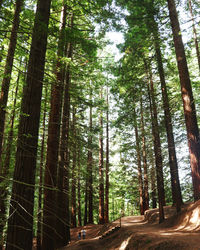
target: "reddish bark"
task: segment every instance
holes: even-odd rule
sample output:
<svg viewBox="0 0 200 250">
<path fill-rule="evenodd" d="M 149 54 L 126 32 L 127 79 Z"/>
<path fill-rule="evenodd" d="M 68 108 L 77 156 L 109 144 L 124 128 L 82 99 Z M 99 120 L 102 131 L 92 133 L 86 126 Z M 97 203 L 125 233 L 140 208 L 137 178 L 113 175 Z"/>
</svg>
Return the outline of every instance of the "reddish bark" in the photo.
<svg viewBox="0 0 200 250">
<path fill-rule="evenodd" d="M 161 149 L 161 145 L 159 131 L 157 115 L 157 109 L 155 99 L 154 86 L 151 72 L 149 72 L 150 88 L 148 87 L 149 94 L 150 108 L 151 113 L 152 129 L 152 133 L 154 145 L 154 150 L 156 166 L 157 187 L 158 192 L 159 212 L 159 223 L 161 223 L 164 219 L 164 211 L 163 207 L 165 204 L 165 193 L 164 188 L 163 171 L 162 154 Z"/>
<path fill-rule="evenodd" d="M 105 192 L 105 223 L 108 223 L 109 221 L 109 104 L 108 87 L 107 90 L 107 103 L 108 109 L 106 113 L 106 175 Z"/>
<path fill-rule="evenodd" d="M 88 138 L 88 223 L 92 224 L 93 222 L 94 224 L 93 217 L 93 167 L 93 163 L 92 140 L 92 129 L 93 125 L 92 120 L 92 106 L 90 106 L 90 125 L 89 133 Z"/>
<path fill-rule="evenodd" d="M 103 162 L 103 122 L 102 111 L 100 111 L 99 123 L 100 127 L 99 142 L 99 224 L 104 224 L 105 221 L 104 216 L 104 179 Z M 100 97 L 102 100 L 102 89 L 101 87 Z"/>
<path fill-rule="evenodd" d="M 158 30 L 158 26 L 153 17 L 152 16 L 154 41 L 156 53 L 156 57 L 160 79 L 161 85 L 162 97 L 165 117 L 165 124 L 167 135 L 168 146 L 169 162 L 171 179 L 172 195 L 173 205 L 176 205 L 177 211 L 178 213 L 181 209 L 182 199 L 180 184 L 178 170 L 178 166 L 175 148 L 175 144 L 174 140 L 172 122 L 169 104 L 167 89 L 165 78 L 165 75 L 163 66 L 162 57 L 159 40 Z"/>
<path fill-rule="evenodd" d="M 37 152 L 39 123 L 40 119 L 41 99 L 42 91 L 46 49 L 51 0 L 38 0 L 32 38 L 32 42 L 31 47 L 27 73 L 26 84 L 23 90 L 23 95 L 19 125 L 17 147 L 15 168 L 14 172 L 12 193 L 10 205 L 10 214 L 8 222 L 7 241 L 6 249 L 9 250 L 18 248 L 21 249 L 32 249 L 33 229 L 33 215 L 34 193 L 35 176 Z"/>
<path fill-rule="evenodd" d="M 42 249 L 55 249 L 59 244 L 56 238 L 61 239 L 60 235 L 56 234 L 54 229 L 57 225 L 56 220 L 57 207 L 56 200 L 57 176 L 58 157 L 60 138 L 60 128 L 61 114 L 63 95 L 63 90 L 64 82 L 63 84 L 64 76 L 63 65 L 61 61 L 64 54 L 65 44 L 65 37 L 66 15 L 66 5 L 64 5 L 62 10 L 61 21 L 60 34 L 58 44 L 57 56 L 56 71 L 55 73 L 56 77 L 56 82 L 53 84 L 51 92 L 51 103 L 49 121 L 48 132 L 47 149 L 47 153 L 44 184 L 45 184 L 44 191 L 44 202 L 43 225 L 43 230 Z"/>
<path fill-rule="evenodd" d="M 139 184 L 138 186 L 139 192 L 139 196 L 140 202 L 139 200 L 140 206 L 140 214 L 143 215 L 144 215 L 144 210 L 143 193 L 143 181 L 142 174 L 141 161 L 140 148 L 140 144 L 139 140 L 140 142 L 138 131 L 138 129 L 136 117 L 136 112 L 134 107 L 134 126 L 135 130 L 136 146 L 137 158 L 138 174 L 138 180 Z"/>
<path fill-rule="evenodd" d="M 143 200 L 144 206 L 144 211 L 145 211 L 149 209 L 149 200 L 148 183 L 148 177 L 147 164 L 146 147 L 145 131 L 144 126 L 144 119 L 143 112 L 142 97 L 140 101 L 141 113 L 141 123 L 142 139 L 142 151 L 143 161 L 144 177 L 144 202 Z"/>
<path fill-rule="evenodd" d="M 174 0 L 168 0 L 168 6 L 173 35 L 174 44 L 175 48 L 177 62 L 181 87 L 181 91 L 185 118 L 187 134 L 188 143 L 190 158 L 190 162 L 192 173 L 192 177 L 194 193 L 194 201 L 200 199 L 200 143 L 199 132 L 196 113 L 195 104 L 193 96 L 192 88 L 189 74 L 182 37 L 179 24 L 178 17 Z"/>
</svg>

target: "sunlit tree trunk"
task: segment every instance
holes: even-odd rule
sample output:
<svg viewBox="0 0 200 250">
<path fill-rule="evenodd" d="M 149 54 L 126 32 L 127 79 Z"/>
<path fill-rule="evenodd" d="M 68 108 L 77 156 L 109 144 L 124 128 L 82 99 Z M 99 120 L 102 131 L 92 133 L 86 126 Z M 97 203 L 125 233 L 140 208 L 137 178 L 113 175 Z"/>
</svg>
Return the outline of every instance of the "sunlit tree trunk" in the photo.
<svg viewBox="0 0 200 250">
<path fill-rule="evenodd" d="M 138 127 L 136 118 L 136 114 L 135 107 L 134 108 L 134 127 L 135 131 L 136 145 L 137 159 L 138 175 L 138 181 L 139 185 L 138 186 L 139 192 L 140 214 L 143 215 L 144 215 L 144 210 L 143 193 L 143 180 L 142 175 L 141 160 L 140 145 L 140 141 L 138 131 Z"/>
<path fill-rule="evenodd" d="M 99 224 L 104 224 L 105 221 L 104 216 L 104 179 L 103 162 L 103 116 L 102 111 L 100 111 L 99 122 L 100 131 L 99 138 Z M 100 95 L 100 99 L 102 99 L 102 93 L 103 91 L 101 87 Z"/>
<path fill-rule="evenodd" d="M 51 0 L 38 0 L 32 38 L 32 40 L 27 75 L 25 88 L 24 86 L 19 125 L 17 147 L 15 167 L 14 172 L 12 192 L 8 225 L 6 250 L 17 249 L 32 249 L 33 229 L 33 218 L 34 196 L 35 175 L 37 154 L 38 134 L 40 118 L 41 100 L 43 82 L 45 59 L 47 40 L 48 27 L 50 11 Z"/>
<path fill-rule="evenodd" d="M 0 160 L 1 162 L 2 154 L 2 147 L 4 131 L 5 119 L 6 112 L 7 106 L 8 96 L 10 83 L 12 70 L 13 66 L 14 57 L 17 41 L 17 37 L 20 19 L 20 14 L 24 1 L 22 0 L 17 0 L 15 4 L 15 11 L 14 15 L 12 28 L 9 45 L 8 50 L 5 67 L 3 77 L 4 75 L 1 87 L 0 102 Z M 1 168 L 0 171 L 1 173 Z"/>
<path fill-rule="evenodd" d="M 142 139 L 142 151 L 143 161 L 144 177 L 144 202 L 143 200 L 144 206 L 144 211 L 148 210 L 149 208 L 149 200 L 148 183 L 148 178 L 147 163 L 146 146 L 145 132 L 144 125 L 144 121 L 143 108 L 142 99 L 141 97 L 140 104 L 141 119 L 141 123 Z"/>
<path fill-rule="evenodd" d="M 193 96 L 192 88 L 189 74 L 182 37 L 179 24 L 178 17 L 174 0 L 168 0 L 168 6 L 173 35 L 175 49 L 178 67 L 181 89 L 185 118 L 187 133 L 188 142 L 190 158 L 190 162 L 192 173 L 192 177 L 194 193 L 194 201 L 200 199 L 200 143 L 199 132 L 196 113 L 195 104 Z"/>
<path fill-rule="evenodd" d="M 51 94 L 51 99 L 49 121 L 48 131 L 47 150 L 46 165 L 45 169 L 44 188 L 44 199 L 43 226 L 43 230 L 42 249 L 54 249 L 57 247 L 58 241 L 57 239 L 61 239 L 59 235 L 55 234 L 58 224 L 56 223 L 57 213 L 59 204 L 56 204 L 57 173 L 58 169 L 58 157 L 60 138 L 60 127 L 62 104 L 63 97 L 64 75 L 64 66 L 62 62 L 62 58 L 64 54 L 65 44 L 65 37 L 66 15 L 66 5 L 63 5 L 61 16 L 61 22 L 57 53 L 57 58 L 55 74 L 56 80 L 52 87 Z"/>
</svg>

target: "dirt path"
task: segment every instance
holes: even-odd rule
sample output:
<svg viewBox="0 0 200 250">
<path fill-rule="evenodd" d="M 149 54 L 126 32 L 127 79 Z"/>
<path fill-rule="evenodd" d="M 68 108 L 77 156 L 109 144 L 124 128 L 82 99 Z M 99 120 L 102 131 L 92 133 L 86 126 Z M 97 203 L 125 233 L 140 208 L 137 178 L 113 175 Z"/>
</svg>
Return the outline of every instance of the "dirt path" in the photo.
<svg viewBox="0 0 200 250">
<path fill-rule="evenodd" d="M 166 250 L 196 250 L 200 249 L 200 232 L 190 232 L 178 231 L 172 228 L 167 227 L 162 225 L 155 225 L 145 222 L 143 216 L 131 216 L 122 218 L 122 227 L 116 232 L 100 240 L 99 237 L 103 231 L 103 226 L 97 225 L 91 225 L 87 227 L 84 227 L 86 231 L 86 240 L 78 240 L 77 237 L 78 231 L 81 228 L 72 230 L 72 242 L 66 247 L 61 249 L 66 249 L 75 250 L 79 249 L 84 250 L 90 250 L 94 249 L 103 250 L 109 250 L 120 249 L 118 250 L 139 249 L 143 250 L 147 249 Z M 119 225 L 119 221 L 117 221 L 112 224 L 114 225 Z M 112 226 L 110 224 L 108 228 Z"/>
</svg>

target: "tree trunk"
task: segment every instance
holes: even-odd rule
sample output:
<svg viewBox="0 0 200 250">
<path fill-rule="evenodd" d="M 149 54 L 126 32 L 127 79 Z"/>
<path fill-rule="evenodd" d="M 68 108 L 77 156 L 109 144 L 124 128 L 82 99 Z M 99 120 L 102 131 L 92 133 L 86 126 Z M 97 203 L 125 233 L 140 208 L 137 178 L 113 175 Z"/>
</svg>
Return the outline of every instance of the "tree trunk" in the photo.
<svg viewBox="0 0 200 250">
<path fill-rule="evenodd" d="M 157 109 L 155 99 L 154 89 L 152 76 L 151 72 L 149 72 L 150 84 L 150 90 L 148 87 L 149 93 L 150 108 L 151 114 L 152 127 L 152 131 L 154 146 L 154 150 L 156 165 L 157 186 L 158 191 L 159 211 L 159 223 L 163 222 L 164 220 L 164 211 L 163 207 L 165 204 L 165 193 L 164 188 L 163 173 L 163 169 L 162 156 L 160 139 L 158 123 L 157 116 Z"/>
<path fill-rule="evenodd" d="M 34 194 L 35 174 L 37 154 L 38 133 L 40 118 L 41 100 L 45 60 L 46 49 L 51 0 L 38 0 L 35 21 L 33 31 L 31 48 L 30 53 L 26 83 L 23 91 L 23 95 L 20 120 L 19 123 L 18 137 L 15 168 L 14 171 L 14 180 L 13 184 L 10 208 L 10 214 L 8 222 L 7 241 L 6 249 L 9 250 L 18 248 L 23 249 L 32 249 L 33 229 L 33 216 Z"/>
<path fill-rule="evenodd" d="M 194 201 L 200 199 L 200 143 L 199 132 L 196 114 L 195 106 L 189 74 L 185 53 L 182 37 L 179 24 L 178 17 L 174 0 L 168 0 L 168 6 L 171 23 L 174 43 L 177 61 L 178 66 L 182 97 L 184 110 L 185 119 L 187 132 L 188 143 L 190 156 L 190 163 L 192 172 L 192 176 L 194 193 Z"/>
<path fill-rule="evenodd" d="M 13 141 L 14 128 L 14 124 L 16 112 L 15 108 L 16 106 L 17 97 L 19 84 L 20 75 L 20 71 L 19 70 L 16 85 L 15 96 L 11 118 L 10 129 L 8 136 L 8 139 L 5 152 L 6 152 L 5 160 L 1 162 L 0 163 L 2 166 L 0 175 L 3 177 L 9 177 L 9 170 L 11 154 L 12 147 Z M 1 184 L 0 189 L 0 212 L 1 210 L 0 219 L 0 249 L 3 249 L 3 231 L 6 224 L 6 212 L 7 208 L 6 205 L 6 201 L 8 197 L 8 193 L 6 188 L 5 190 L 5 186 L 7 186 L 7 183 L 3 183 L 3 182 L 7 181 L 3 179 L 1 180 L 0 181 Z M 21 63 L 20 61 L 20 65 L 21 67 Z"/>
<path fill-rule="evenodd" d="M 53 84 L 51 92 L 51 103 L 49 121 L 48 131 L 47 152 L 44 186 L 44 202 L 43 225 L 43 233 L 42 248 L 50 250 L 51 249 L 56 249 L 57 245 L 61 239 L 61 236 L 54 233 L 57 232 L 56 228 L 58 224 L 56 223 L 57 213 L 59 205 L 60 204 L 56 204 L 57 173 L 58 169 L 58 157 L 60 138 L 60 126 L 62 105 L 63 95 L 64 67 L 61 61 L 64 54 L 65 44 L 65 37 L 66 15 L 66 5 L 63 5 L 61 16 L 61 22 L 60 33 L 58 43 L 57 55 L 56 72 L 56 82 Z"/>
<path fill-rule="evenodd" d="M 194 17 L 193 13 L 192 4 L 191 0 L 188 0 L 189 8 L 192 20 L 193 34 L 195 46 L 198 63 L 199 69 L 200 72 L 200 54 L 198 40 L 197 35 L 197 31 L 195 26 Z"/>
<path fill-rule="evenodd" d="M 105 220 L 104 219 L 104 179 L 103 162 L 103 115 L 101 110 L 100 112 L 99 123 L 100 127 L 99 142 L 99 224 L 104 224 Z M 100 99 L 102 99 L 102 93 L 103 91 L 101 87 L 100 95 Z"/>
<path fill-rule="evenodd" d="M 135 106 L 134 108 L 134 124 L 136 145 L 137 158 L 138 174 L 138 180 L 139 186 L 138 184 L 139 194 L 139 198 L 140 202 L 139 200 L 140 206 L 140 214 L 143 215 L 144 215 L 144 210 L 143 193 L 143 181 L 142 174 L 141 161 L 140 148 L 140 144 L 139 140 L 140 141 L 138 132 L 138 128 L 137 124 L 136 115 Z"/>
<path fill-rule="evenodd" d="M 107 90 L 107 105 L 108 109 L 106 113 L 106 177 L 105 194 L 105 223 L 108 223 L 109 221 L 109 104 L 108 87 Z"/>
<path fill-rule="evenodd" d="M 146 148 L 145 129 L 144 131 L 144 119 L 143 112 L 142 97 L 140 101 L 141 113 L 141 123 L 142 139 L 142 151 L 143 161 L 144 177 L 144 202 L 143 200 L 144 206 L 144 211 L 148 210 L 149 208 L 149 201 L 148 184 L 148 176 L 147 165 Z"/>
<path fill-rule="evenodd" d="M 87 225 L 88 221 L 88 173 L 86 173 L 85 184 L 85 200 L 84 215 L 84 225 Z"/>
<path fill-rule="evenodd" d="M 76 135 L 76 110 L 74 106 L 73 108 L 73 113 L 72 130 L 73 135 L 72 142 L 73 151 L 72 153 L 73 157 L 72 164 L 72 176 L 71 199 L 71 226 L 73 227 L 77 227 L 76 216 L 77 212 L 76 199 L 76 183 L 77 185 L 76 178 L 77 180 L 76 171 L 77 154 Z"/>
<path fill-rule="evenodd" d="M 20 19 L 20 14 L 24 1 L 22 0 L 17 0 L 15 4 L 15 10 L 12 28 L 9 45 L 8 50 L 5 67 L 4 71 L 4 75 L 1 88 L 0 101 L 0 161 L 1 163 L 2 153 L 2 147 L 4 131 L 5 120 L 7 105 L 9 88 L 10 84 L 12 69 L 13 65 L 14 57 L 17 41 L 17 37 Z M 1 168 L 0 171 L 1 173 Z"/>
<path fill-rule="evenodd" d="M 78 184 L 77 188 L 78 194 L 77 193 L 78 197 L 78 209 L 77 207 L 78 211 L 78 225 L 79 227 L 82 226 L 82 222 L 81 209 L 81 191 L 80 176 L 81 178 L 80 173 L 80 151 L 81 149 L 79 144 L 78 155 Z"/>
<path fill-rule="evenodd" d="M 65 85 L 64 98 L 62 122 L 61 136 L 60 155 L 60 159 L 59 166 L 60 172 L 58 178 L 58 186 L 60 193 L 61 194 L 57 196 L 57 203 L 61 206 L 60 210 L 61 214 L 57 216 L 63 220 L 59 220 L 59 234 L 62 238 L 60 243 L 63 247 L 64 246 L 68 244 L 70 240 L 70 229 L 69 206 L 69 169 L 70 165 L 69 156 L 69 131 L 70 109 L 70 92 L 69 94 L 70 86 L 70 65 L 68 65 L 66 70 L 65 81 Z M 73 44 L 68 44 L 67 55 L 67 57 L 72 59 L 73 50 L 72 45 Z"/>
<path fill-rule="evenodd" d="M 167 135 L 168 146 L 169 160 L 171 179 L 172 195 L 173 205 L 176 205 L 177 212 L 181 211 L 182 198 L 180 184 L 178 171 L 178 167 L 175 148 L 175 144 L 174 140 L 172 123 L 170 110 L 168 96 L 164 70 L 162 60 L 162 56 L 160 48 L 160 44 L 159 40 L 158 29 L 157 23 L 152 18 L 154 30 L 153 31 L 155 48 L 156 52 L 156 56 L 159 74 L 160 78 L 162 95 L 163 104 L 164 112 L 165 124 Z"/>
<path fill-rule="evenodd" d="M 93 140 L 92 135 L 92 130 L 93 126 L 92 119 L 92 105 L 90 105 L 90 118 L 89 116 L 90 123 L 89 121 L 90 125 L 88 126 L 90 126 L 88 138 L 88 204 L 88 223 L 92 224 L 94 223 L 93 216 L 93 160 L 92 143 Z M 90 99 L 92 103 L 92 92 Z"/>
<path fill-rule="evenodd" d="M 39 185 L 38 208 L 38 215 L 37 234 L 37 250 L 41 250 L 42 229 L 42 221 L 43 217 L 42 206 L 42 199 L 43 187 L 42 189 L 43 184 L 44 170 L 43 172 L 44 162 L 45 143 L 46 130 L 46 126 L 45 121 L 46 121 L 47 105 L 47 86 L 45 89 L 45 100 L 43 118 L 43 122 L 42 127 L 43 131 L 42 136 L 41 150 L 40 159 L 40 165 L 39 170 L 40 174 L 39 175 Z"/>
</svg>

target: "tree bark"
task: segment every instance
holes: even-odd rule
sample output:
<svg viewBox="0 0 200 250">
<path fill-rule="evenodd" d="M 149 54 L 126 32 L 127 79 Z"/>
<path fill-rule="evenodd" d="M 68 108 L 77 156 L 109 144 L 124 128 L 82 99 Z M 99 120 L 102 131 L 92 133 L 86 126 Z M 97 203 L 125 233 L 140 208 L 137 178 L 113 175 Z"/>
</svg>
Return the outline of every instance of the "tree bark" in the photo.
<svg viewBox="0 0 200 250">
<path fill-rule="evenodd" d="M 60 192 L 57 198 L 57 203 L 61 205 L 61 209 L 59 211 L 62 213 L 57 217 L 62 218 L 59 222 L 59 234 L 62 238 L 60 243 L 63 247 L 68 244 L 70 240 L 70 234 L 69 201 L 69 170 L 70 166 L 69 155 L 69 132 L 70 110 L 70 83 L 71 79 L 70 66 L 68 63 L 65 78 L 65 83 L 64 98 L 62 122 L 61 134 L 60 157 L 59 167 L 60 171 L 58 178 L 58 187 Z M 67 47 L 67 57 L 72 59 L 73 52 L 73 48 L 70 42 Z"/>
<path fill-rule="evenodd" d="M 175 48 L 177 62 L 181 87 L 181 91 L 183 103 L 185 119 L 187 132 L 188 146 L 189 146 L 190 162 L 192 173 L 192 177 L 194 193 L 194 199 L 195 201 L 200 199 L 200 143 L 199 132 L 196 113 L 195 104 L 193 96 L 192 88 L 188 69 L 182 37 L 179 24 L 178 17 L 174 0 L 168 0 L 168 6 L 173 35 L 174 44 Z"/>
<path fill-rule="evenodd" d="M 147 165 L 146 148 L 145 130 L 144 127 L 144 119 L 143 110 L 142 97 L 140 101 L 141 117 L 141 123 L 142 139 L 142 151 L 143 161 L 144 177 L 144 202 L 143 200 L 144 206 L 144 211 L 148 210 L 149 208 L 149 200 L 148 183 L 148 176 Z"/>
<path fill-rule="evenodd" d="M 78 155 L 78 161 L 77 159 L 78 164 L 77 162 L 78 168 L 78 184 L 77 189 L 78 193 L 77 191 L 78 199 L 78 208 L 77 206 L 78 212 L 78 227 L 82 226 L 82 222 L 81 209 L 81 190 L 80 177 L 81 179 L 80 170 L 81 172 L 80 165 L 80 153 L 81 149 L 79 144 Z"/>
<path fill-rule="evenodd" d="M 39 192 L 38 199 L 38 215 L 37 234 L 37 250 L 41 250 L 42 229 L 42 221 L 43 217 L 42 204 L 42 199 L 43 187 L 42 189 L 43 184 L 44 170 L 43 172 L 44 162 L 45 143 L 46 129 L 46 122 L 47 104 L 47 86 L 45 89 L 45 98 L 44 109 L 42 127 L 43 132 L 42 134 L 42 138 L 41 149 L 40 158 L 39 177 L 39 187 L 38 194 Z"/>
<path fill-rule="evenodd" d="M 150 107 L 151 115 L 152 127 L 152 131 L 154 146 L 154 150 L 156 165 L 157 186 L 158 192 L 159 212 L 159 223 L 163 222 L 164 220 L 164 211 L 163 207 L 165 204 L 165 195 L 164 186 L 163 173 L 163 169 L 162 156 L 160 139 L 158 123 L 157 116 L 157 109 L 155 99 L 154 88 L 152 76 L 151 72 L 149 72 L 150 88 L 148 86 L 149 95 Z"/>
<path fill-rule="evenodd" d="M 51 0 L 38 0 L 32 38 L 32 40 L 26 82 L 23 92 L 23 96 L 21 110 L 21 114 L 19 124 L 16 160 L 13 180 L 14 178 L 11 200 L 9 218 L 8 222 L 7 241 L 6 249 L 9 250 L 18 248 L 23 249 L 32 249 L 33 229 L 33 216 L 34 194 L 35 174 L 37 153 L 38 135 L 40 117 L 42 86 L 44 71 L 46 49 Z"/>
<path fill-rule="evenodd" d="M 90 115 L 89 120 L 90 126 L 88 138 L 88 174 L 88 204 L 88 223 L 92 224 L 94 223 L 93 218 L 93 160 L 92 143 L 93 140 L 92 135 L 93 124 L 92 117 L 92 105 L 90 105 Z M 92 103 L 92 94 L 91 92 L 90 99 Z"/>
<path fill-rule="evenodd" d="M 153 29 L 154 41 L 156 53 L 156 57 L 160 79 L 161 85 L 162 96 L 164 112 L 165 124 L 167 135 L 168 146 L 169 162 L 171 178 L 172 195 L 173 205 L 176 205 L 177 212 L 181 211 L 182 198 L 180 184 L 178 170 L 178 166 L 175 148 L 175 144 L 174 140 L 172 122 L 169 104 L 167 89 L 165 78 L 165 75 L 163 65 L 158 32 L 158 28 L 157 24 L 153 18 L 155 17 L 152 18 L 153 25 Z"/>
<path fill-rule="evenodd" d="M 73 149 L 72 156 L 73 154 L 72 167 L 72 174 L 71 199 L 71 226 L 75 228 L 76 226 L 77 228 L 76 216 L 77 212 L 76 199 L 76 186 L 77 182 L 76 180 L 77 178 L 76 173 L 77 155 L 76 135 L 76 109 L 77 108 L 73 107 L 73 118 L 72 125 L 73 139 L 72 137 L 73 142 L 72 143 Z"/>
<path fill-rule="evenodd" d="M 103 162 L 103 116 L 102 111 L 100 111 L 99 124 L 100 129 L 99 140 L 99 224 L 103 224 L 105 223 L 104 214 L 104 179 Z M 103 91 L 101 87 L 100 94 L 100 99 L 102 99 L 102 93 Z"/>
<path fill-rule="evenodd" d="M 12 113 L 11 117 L 10 130 L 8 134 L 8 139 L 6 147 L 6 154 L 4 162 L 0 162 L 0 164 L 2 164 L 1 172 L 0 174 L 3 178 L 9 176 L 10 163 L 11 153 L 13 141 L 14 128 L 14 124 L 16 112 L 15 108 L 16 106 L 17 98 L 19 83 L 20 75 L 21 75 L 19 70 L 16 85 L 15 96 Z M 5 185 L 6 187 L 7 183 L 4 184 L 3 182 L 7 181 L 3 179 L 1 180 L 0 178 L 0 185 L 1 183 L 0 192 L 0 212 L 1 210 L 0 219 L 0 249 L 3 249 L 3 231 L 6 224 L 6 212 L 7 208 L 6 204 L 6 200 L 8 197 L 8 193 L 6 188 L 5 190 Z M 20 61 L 20 65 L 21 67 L 21 63 Z"/>
<path fill-rule="evenodd" d="M 109 221 L 109 104 L 108 87 L 107 90 L 107 105 L 108 109 L 106 113 L 106 174 L 105 197 L 105 223 L 108 223 Z"/>
<path fill-rule="evenodd" d="M 64 75 L 64 68 L 62 61 L 61 61 L 64 54 L 65 44 L 65 37 L 66 15 L 66 11 L 67 7 L 63 4 L 61 15 L 61 22 L 60 33 L 58 43 L 57 55 L 56 70 L 55 74 L 56 78 L 56 82 L 53 84 L 51 92 L 51 103 L 49 121 L 48 131 L 47 150 L 47 154 L 45 171 L 44 186 L 44 202 L 43 225 L 43 231 L 42 248 L 51 250 L 56 248 L 59 241 L 62 237 L 58 234 L 56 234 L 57 230 L 55 230 L 58 224 L 56 223 L 57 213 L 59 204 L 56 204 L 56 197 L 58 162 L 58 157 L 60 138 L 60 127 L 62 104 L 63 97 Z"/>
<path fill-rule="evenodd" d="M 7 56 L 6 61 L 3 78 L 1 89 L 0 100 L 0 161 L 1 163 L 2 153 L 2 148 L 3 138 L 4 132 L 5 120 L 7 105 L 9 88 L 10 84 L 11 76 L 13 65 L 14 57 L 17 41 L 17 32 L 19 27 L 20 19 L 20 14 L 24 1 L 22 0 L 17 0 L 15 4 L 15 11 L 14 16 L 12 29 L 10 39 Z M 1 168 L 0 171 L 1 173 Z"/>
<path fill-rule="evenodd" d="M 142 172 L 141 163 L 140 146 L 140 141 L 138 132 L 138 128 L 137 124 L 136 115 L 135 106 L 134 108 L 134 124 L 136 145 L 137 158 L 138 174 L 138 180 L 139 186 L 138 184 L 139 194 L 139 198 L 140 202 L 139 200 L 140 206 L 140 214 L 143 215 L 144 215 L 144 210 L 143 193 L 143 183 Z"/>
</svg>

